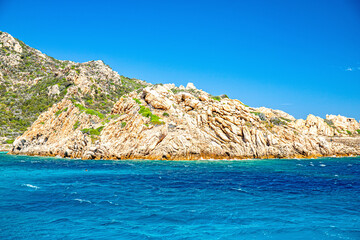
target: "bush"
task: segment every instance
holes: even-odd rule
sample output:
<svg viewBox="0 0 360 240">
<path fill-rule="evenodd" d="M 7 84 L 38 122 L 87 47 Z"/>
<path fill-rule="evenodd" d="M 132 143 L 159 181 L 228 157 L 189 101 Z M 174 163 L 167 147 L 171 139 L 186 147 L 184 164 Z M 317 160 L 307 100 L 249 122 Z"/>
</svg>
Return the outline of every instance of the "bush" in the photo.
<svg viewBox="0 0 360 240">
<path fill-rule="evenodd" d="M 104 119 L 105 116 L 101 113 L 95 110 L 91 109 L 87 109 L 86 108 L 85 113 L 92 115 L 98 116 L 100 119 Z"/>
<path fill-rule="evenodd" d="M 110 115 L 110 119 L 115 119 L 119 117 L 121 115 L 117 114 L 114 114 L 116 115 Z"/>
<path fill-rule="evenodd" d="M 351 131 L 347 130 L 346 131 L 348 135 L 352 135 Z"/>
<path fill-rule="evenodd" d="M 6 140 L 6 141 L 7 144 L 11 144 L 15 141 L 12 139 L 8 140 Z"/>
<path fill-rule="evenodd" d="M 324 122 L 328 124 L 328 126 L 333 127 L 334 127 L 334 124 L 332 120 L 324 119 Z"/>
<path fill-rule="evenodd" d="M 142 106 L 140 106 L 139 114 L 140 114 L 145 117 L 150 117 L 152 114 L 149 108 Z"/>
<path fill-rule="evenodd" d="M 285 125 L 286 125 L 286 122 L 285 122 L 280 119 L 276 117 L 272 117 L 270 120 L 271 123 L 278 126 Z"/>
<path fill-rule="evenodd" d="M 121 122 L 121 128 L 124 128 L 126 126 L 126 122 Z"/>
<path fill-rule="evenodd" d="M 217 101 L 221 101 L 221 97 L 219 96 L 211 96 L 212 99 Z"/>
<path fill-rule="evenodd" d="M 64 108 L 66 109 L 61 109 L 56 112 L 55 115 L 58 116 L 63 112 L 66 112 L 68 109 L 68 107 Z"/>
<path fill-rule="evenodd" d="M 136 103 L 140 105 L 141 103 L 141 101 L 139 99 L 135 98 L 132 99 L 136 102 Z"/>
<path fill-rule="evenodd" d="M 258 112 L 250 112 L 252 113 L 259 117 L 261 119 L 259 120 L 266 121 L 267 118 L 266 117 L 264 113 Z"/>
<path fill-rule="evenodd" d="M 105 126 L 101 126 L 101 127 L 95 129 L 91 128 L 86 128 L 81 130 L 82 132 L 86 134 L 99 136 L 104 127 Z"/>
<path fill-rule="evenodd" d="M 164 111 L 163 116 L 168 117 L 169 115 L 166 111 L 165 113 Z"/>
<path fill-rule="evenodd" d="M 291 120 L 283 117 L 280 117 L 280 119 L 286 121 L 287 122 L 291 122 Z"/>
<path fill-rule="evenodd" d="M 358 129 L 356 130 L 359 135 L 360 133 L 360 129 Z"/>
<path fill-rule="evenodd" d="M 98 116 L 100 119 L 104 119 L 105 118 L 104 114 L 101 113 L 95 110 L 86 108 L 80 104 L 74 104 L 81 112 L 85 111 L 86 114 Z"/>
<path fill-rule="evenodd" d="M 161 121 L 160 117 L 159 117 L 156 115 L 152 114 L 150 117 L 150 122 L 155 125 L 160 125 L 165 123 L 162 121 Z"/>
<path fill-rule="evenodd" d="M 77 120 L 73 127 L 75 131 L 80 125 L 80 122 L 78 121 Z"/>
<path fill-rule="evenodd" d="M 73 104 L 81 111 L 85 111 L 87 109 L 85 107 L 80 104 Z"/>
<path fill-rule="evenodd" d="M 229 100 L 229 97 L 225 94 L 220 95 L 221 98 L 228 98 Z"/>
<path fill-rule="evenodd" d="M 150 122 L 155 125 L 160 125 L 165 123 L 160 119 L 160 117 L 154 114 L 153 115 L 149 108 L 142 106 L 140 106 L 139 114 L 140 114 L 145 117 L 150 118 Z"/>
</svg>

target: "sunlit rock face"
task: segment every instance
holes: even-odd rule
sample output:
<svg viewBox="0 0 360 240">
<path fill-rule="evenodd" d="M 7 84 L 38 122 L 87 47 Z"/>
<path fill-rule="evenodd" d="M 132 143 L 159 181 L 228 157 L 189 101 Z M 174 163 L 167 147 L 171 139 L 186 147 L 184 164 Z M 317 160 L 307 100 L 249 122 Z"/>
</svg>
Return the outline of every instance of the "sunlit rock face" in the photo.
<svg viewBox="0 0 360 240">
<path fill-rule="evenodd" d="M 353 155 L 360 154 L 360 148 L 336 142 L 328 141 L 328 137 L 344 134 L 336 130 L 341 127 L 349 131 L 353 130 L 354 134 L 359 126 L 357 122 L 341 117 L 327 117 L 332 123 L 310 114 L 306 120 L 297 120 L 291 116 L 281 111 L 264 108 L 255 109 L 246 106 L 240 101 L 227 98 L 218 99 L 201 90 L 177 88 L 170 84 L 145 87 L 139 91 L 134 91 L 121 97 L 114 105 L 111 114 L 100 116 L 80 108 L 66 98 L 39 116 L 30 129 L 15 141 L 11 154 L 45 155 L 89 159 L 222 159 L 309 157 L 340 155 Z"/>
</svg>

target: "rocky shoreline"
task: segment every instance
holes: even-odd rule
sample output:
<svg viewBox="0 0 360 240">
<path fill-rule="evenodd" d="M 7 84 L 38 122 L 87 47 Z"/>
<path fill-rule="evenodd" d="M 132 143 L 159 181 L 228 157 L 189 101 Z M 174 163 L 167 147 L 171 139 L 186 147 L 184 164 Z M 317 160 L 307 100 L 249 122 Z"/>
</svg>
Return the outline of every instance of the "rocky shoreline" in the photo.
<svg viewBox="0 0 360 240">
<path fill-rule="evenodd" d="M 10 144 L 0 144 L 0 152 L 7 152 L 11 151 L 11 150 L 13 146 Z"/>
<path fill-rule="evenodd" d="M 111 114 L 103 118 L 96 115 L 87 114 L 85 110 L 66 98 L 39 116 L 29 130 L 16 140 L 10 154 L 18 154 L 48 156 L 55 156 L 88 159 L 152 159 L 183 160 L 220 159 L 285 158 L 310 158 L 330 156 L 353 156 L 360 155 L 360 148 L 359 139 L 356 134 L 360 124 L 353 119 L 329 115 L 326 120 L 311 115 L 305 120 L 297 120 L 290 115 L 282 111 L 265 108 L 251 108 L 237 100 L 226 98 L 217 99 L 206 93 L 191 86 L 183 89 L 170 84 L 145 87 L 142 91 L 135 91 L 122 97 L 113 107 Z"/>
</svg>

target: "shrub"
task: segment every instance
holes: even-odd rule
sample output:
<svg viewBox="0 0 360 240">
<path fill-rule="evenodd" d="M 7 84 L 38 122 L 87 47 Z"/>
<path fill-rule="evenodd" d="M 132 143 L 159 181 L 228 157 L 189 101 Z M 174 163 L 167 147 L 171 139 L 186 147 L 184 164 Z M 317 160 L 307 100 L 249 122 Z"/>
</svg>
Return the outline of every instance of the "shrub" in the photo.
<svg viewBox="0 0 360 240">
<path fill-rule="evenodd" d="M 221 97 L 219 96 L 211 96 L 212 99 L 217 101 L 221 101 Z"/>
<path fill-rule="evenodd" d="M 101 131 L 103 130 L 104 126 L 102 126 L 100 127 L 95 129 L 91 128 L 87 128 L 80 130 L 84 133 L 91 135 L 96 135 L 96 136 L 100 135 Z"/>
<path fill-rule="evenodd" d="M 291 122 L 291 120 L 283 117 L 280 117 L 280 119 L 286 121 L 287 122 Z"/>
<path fill-rule="evenodd" d="M 352 135 L 351 131 L 347 130 L 346 131 L 348 135 Z"/>
<path fill-rule="evenodd" d="M 280 119 L 276 117 L 272 117 L 270 120 L 271 123 L 278 126 L 282 125 L 286 125 L 286 122 L 285 122 Z"/>
<path fill-rule="evenodd" d="M 58 116 L 63 112 L 66 112 L 68 109 L 68 107 L 64 108 L 66 109 L 61 109 L 56 112 L 55 115 Z"/>
<path fill-rule="evenodd" d="M 132 99 L 136 102 L 136 103 L 140 105 L 141 103 L 141 101 L 139 99 L 135 98 Z"/>
<path fill-rule="evenodd" d="M 6 140 L 6 141 L 7 144 L 11 144 L 15 141 L 12 139 L 8 140 Z"/>
<path fill-rule="evenodd" d="M 168 117 L 169 115 L 166 111 L 165 113 L 164 111 L 163 116 Z"/>
<path fill-rule="evenodd" d="M 150 117 L 152 114 L 149 108 L 148 108 L 144 106 L 140 106 L 139 114 L 140 114 L 145 117 Z"/>
<path fill-rule="evenodd" d="M 86 108 L 80 104 L 75 104 L 75 105 L 81 112 L 85 111 L 86 114 L 98 116 L 100 119 L 104 119 L 105 118 L 104 114 L 101 113 L 95 110 Z"/>
<path fill-rule="evenodd" d="M 121 115 L 117 114 L 114 114 L 116 115 L 110 115 L 110 119 L 115 119 L 119 117 Z"/>
<path fill-rule="evenodd" d="M 360 133 L 360 129 L 358 129 L 356 130 L 359 135 Z"/>
<path fill-rule="evenodd" d="M 139 114 L 140 114 L 145 117 L 150 118 L 150 123 L 154 124 L 155 125 L 160 125 L 165 123 L 160 119 L 160 117 L 154 114 L 153 115 L 149 108 L 142 106 L 140 106 Z"/>
<path fill-rule="evenodd" d="M 246 107 L 250 107 L 249 106 L 241 102 L 239 103 Z"/>
<path fill-rule="evenodd" d="M 160 125 L 165 123 L 162 121 L 161 121 L 160 117 L 156 116 L 158 115 L 151 114 L 150 118 L 150 122 L 155 125 Z"/>
<path fill-rule="evenodd" d="M 180 92 L 185 92 L 185 90 L 183 90 L 174 88 L 170 90 L 175 94 L 179 93 Z"/>
<path fill-rule="evenodd" d="M 78 121 L 77 120 L 73 127 L 75 131 L 80 125 L 80 122 Z"/>
<path fill-rule="evenodd" d="M 104 119 L 104 115 L 101 113 L 95 110 L 91 109 L 87 109 L 86 108 L 85 113 L 92 115 L 98 116 L 100 119 Z"/>
<path fill-rule="evenodd" d="M 259 120 L 266 121 L 267 118 L 266 117 L 264 113 L 258 112 L 250 112 L 252 113 L 259 117 L 261 119 Z"/>
<path fill-rule="evenodd" d="M 84 111 L 87 109 L 85 107 L 80 104 L 75 104 L 75 105 L 80 111 Z"/>
<path fill-rule="evenodd" d="M 121 122 L 121 128 L 124 128 L 126 126 L 126 122 Z"/>
<path fill-rule="evenodd" d="M 334 127 L 334 124 L 332 120 L 324 119 L 324 122 L 327 123 L 330 127 Z"/>
</svg>

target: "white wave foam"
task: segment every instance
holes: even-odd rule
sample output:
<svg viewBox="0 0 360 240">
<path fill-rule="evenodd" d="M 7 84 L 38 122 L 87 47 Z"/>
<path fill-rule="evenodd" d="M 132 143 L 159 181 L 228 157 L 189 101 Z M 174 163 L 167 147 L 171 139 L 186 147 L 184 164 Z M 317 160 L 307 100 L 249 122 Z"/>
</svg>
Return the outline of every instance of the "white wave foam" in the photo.
<svg viewBox="0 0 360 240">
<path fill-rule="evenodd" d="M 34 185 L 28 184 L 22 184 L 22 186 L 24 186 L 35 189 L 39 189 L 40 187 Z"/>
<path fill-rule="evenodd" d="M 80 199 L 76 198 L 78 199 L 72 199 L 81 203 L 86 202 L 87 203 L 91 203 L 91 201 L 84 199 Z"/>
<path fill-rule="evenodd" d="M 325 164 L 320 164 L 319 166 L 323 167 L 327 166 Z"/>
<path fill-rule="evenodd" d="M 245 193 L 250 193 L 248 191 L 244 190 L 241 188 L 232 188 L 233 190 Z"/>
<path fill-rule="evenodd" d="M 112 201 L 106 200 L 104 201 L 112 205 L 119 205 L 117 203 L 113 203 Z"/>
</svg>

